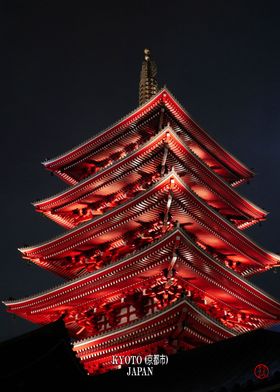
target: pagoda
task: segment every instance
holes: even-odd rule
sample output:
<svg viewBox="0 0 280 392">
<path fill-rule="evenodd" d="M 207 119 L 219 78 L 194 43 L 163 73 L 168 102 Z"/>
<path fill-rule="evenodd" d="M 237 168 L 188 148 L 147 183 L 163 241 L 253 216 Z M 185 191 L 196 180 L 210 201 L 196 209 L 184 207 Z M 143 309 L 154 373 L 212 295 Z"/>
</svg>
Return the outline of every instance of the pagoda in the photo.
<svg viewBox="0 0 280 392">
<path fill-rule="evenodd" d="M 167 88 L 159 89 L 156 78 L 157 70 L 149 50 L 145 49 L 139 88 L 139 107 L 110 127 L 69 151 L 43 163 L 44 167 L 69 185 L 63 192 L 34 203 L 35 209 L 66 229 L 63 234 L 40 244 L 19 249 L 25 259 L 64 278 L 66 282 L 44 292 L 21 299 L 5 301 L 8 311 L 37 324 L 47 324 L 62 318 L 73 340 L 73 349 L 89 374 L 99 374 L 118 367 L 112 356 L 136 355 L 143 356 L 159 353 L 172 354 L 180 350 L 188 350 L 253 330 L 274 325 L 280 321 L 280 303 L 247 280 L 252 276 L 280 265 L 280 256 L 263 249 L 244 234 L 246 228 L 265 220 L 267 213 L 239 194 L 236 188 L 253 177 L 253 172 L 222 147 L 196 124 Z"/>
</svg>

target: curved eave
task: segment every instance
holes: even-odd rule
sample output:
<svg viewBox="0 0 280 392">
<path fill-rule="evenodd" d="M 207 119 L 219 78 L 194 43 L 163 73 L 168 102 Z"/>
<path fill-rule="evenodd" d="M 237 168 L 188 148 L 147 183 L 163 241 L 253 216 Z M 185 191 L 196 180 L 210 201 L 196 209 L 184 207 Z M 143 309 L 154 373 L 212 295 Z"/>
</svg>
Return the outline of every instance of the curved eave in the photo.
<svg viewBox="0 0 280 392">
<path fill-rule="evenodd" d="M 81 340 L 75 342 L 73 347 L 74 351 L 80 351 L 89 347 L 92 345 L 96 346 L 98 343 L 102 343 L 104 341 L 108 341 L 108 338 L 112 337 L 116 338 L 125 333 L 130 333 L 132 329 L 138 329 L 148 323 L 148 324 L 154 321 L 158 321 L 160 319 L 164 316 L 174 312 L 179 309 L 181 310 L 186 307 L 188 311 L 187 310 L 186 314 L 194 314 L 198 316 L 200 320 L 210 327 L 212 326 L 220 331 L 223 338 L 237 335 L 236 332 L 229 329 L 222 324 L 217 321 L 209 316 L 204 312 L 186 299 L 182 299 L 160 311 L 124 326 L 95 336 L 91 338 Z"/>
<path fill-rule="evenodd" d="M 38 294 L 14 301 L 4 301 L 3 303 L 7 306 L 18 305 L 20 304 L 24 306 L 34 304 L 34 300 L 40 300 L 46 298 L 50 295 L 62 293 L 65 289 L 70 290 L 76 287 L 76 285 L 85 284 L 90 280 L 94 279 L 99 280 L 103 279 L 105 275 L 116 272 L 119 267 L 123 267 L 128 261 L 136 260 L 141 257 L 151 252 L 151 250 L 157 249 L 163 246 L 163 243 L 176 236 L 176 234 L 180 232 L 180 229 L 176 228 L 165 236 L 153 243 L 134 253 L 135 254 L 130 254 L 125 258 L 107 266 L 105 266 L 98 270 L 88 274 L 82 277 L 75 278 L 69 282 L 63 283 L 56 287 Z"/>
<path fill-rule="evenodd" d="M 183 183 L 181 179 L 175 174 L 179 186 L 183 187 L 207 212 L 211 218 L 211 222 L 213 223 L 217 221 L 220 227 L 220 233 L 215 230 L 216 234 L 220 236 L 226 240 L 225 236 L 220 234 L 225 230 L 225 234 L 228 232 L 235 236 L 236 243 L 238 244 L 240 241 L 244 243 L 246 248 L 248 247 L 247 252 L 249 251 L 249 248 L 255 252 L 255 257 L 249 256 L 252 260 L 254 259 L 260 265 L 266 265 L 271 267 L 280 263 L 280 255 L 268 251 L 261 247 L 255 242 L 253 241 L 237 228 L 233 223 L 229 222 L 226 218 L 216 211 L 194 193 L 190 189 L 187 185 Z M 262 258 L 266 259 L 263 263 L 261 262 Z M 235 242 L 231 240 L 232 245 Z M 259 260 L 255 259 L 256 256 Z"/>
<path fill-rule="evenodd" d="M 165 139 L 166 132 L 168 132 L 175 143 L 176 143 L 188 154 L 196 161 L 198 165 L 220 184 L 227 194 L 232 195 L 237 201 L 237 205 L 240 207 L 232 206 L 235 208 L 248 215 L 253 219 L 262 220 L 266 218 L 267 212 L 248 200 L 231 187 L 219 176 L 214 172 L 189 149 L 181 138 L 175 133 L 171 127 L 167 126 L 157 134 L 154 138 L 143 145 L 136 151 L 128 155 L 119 161 L 103 170 L 80 182 L 72 187 L 53 196 L 34 203 L 33 204 L 37 209 L 43 212 L 51 208 L 59 208 L 60 205 L 65 204 L 68 199 L 70 203 L 82 198 L 81 192 L 84 190 L 87 196 L 89 189 L 94 187 L 94 183 L 114 172 L 129 161 L 142 154 L 148 149 L 156 148 L 156 145 L 161 141 Z M 63 222 L 63 218 L 55 218 L 58 223 L 66 227 L 71 227 L 68 222 Z M 48 218 L 53 218 L 49 214 Z"/>
<path fill-rule="evenodd" d="M 80 190 L 85 189 L 107 175 L 109 173 L 114 173 L 120 167 L 144 152 L 148 149 L 150 150 L 156 147 L 161 141 L 165 139 L 165 135 L 168 129 L 163 129 L 152 139 L 142 145 L 138 150 L 134 151 L 110 166 L 106 167 L 103 169 L 83 180 L 71 187 L 64 190 L 55 195 L 39 201 L 33 202 L 34 207 L 38 209 L 46 209 L 50 208 L 54 205 L 59 209 L 59 202 L 64 203 L 68 196 L 71 200 L 75 200 L 71 196 L 79 192 Z"/>
<path fill-rule="evenodd" d="M 90 301 L 97 301 L 104 296 L 103 291 L 105 291 L 107 296 L 120 296 L 129 279 L 131 285 L 139 275 L 149 273 L 152 269 L 158 275 L 158 269 L 163 270 L 164 264 L 170 262 L 170 256 L 176 243 L 180 254 L 184 259 L 184 253 L 191 251 L 197 261 L 192 266 L 186 257 L 187 264 L 183 263 L 187 271 L 192 270 L 205 281 L 211 282 L 211 287 L 218 287 L 222 284 L 223 290 L 236 300 L 250 307 L 267 316 L 274 318 L 280 317 L 280 303 L 275 299 L 215 259 L 203 250 L 180 228 L 176 228 L 157 241 L 135 253 L 129 255 L 121 260 L 85 276 L 60 285 L 48 291 L 19 300 L 3 302 L 10 311 L 30 319 L 35 322 L 41 322 L 42 313 L 57 310 L 62 306 L 75 306 L 76 302 L 81 300 L 85 301 L 88 296 L 95 299 Z M 203 260 L 204 265 L 208 265 L 208 271 L 206 274 L 203 268 L 199 269 L 198 259 Z M 30 315 L 26 316 L 27 309 L 32 310 Z M 102 288 L 98 286 L 103 281 Z M 129 276 L 133 274 L 134 278 Z"/>
<path fill-rule="evenodd" d="M 173 172 L 171 172 L 161 179 L 162 180 L 155 184 L 147 190 L 141 193 L 136 197 L 120 206 L 114 208 L 100 216 L 87 223 L 83 224 L 78 227 L 71 230 L 53 239 L 40 244 L 29 247 L 19 248 L 18 250 L 23 254 L 28 257 L 37 257 L 38 252 L 49 249 L 53 249 L 57 245 L 62 243 L 72 238 L 76 237 L 80 234 L 83 234 L 90 231 L 90 229 L 96 227 L 97 224 L 100 224 L 105 221 L 111 223 L 108 218 L 114 216 L 119 213 L 126 211 L 128 207 L 133 206 L 140 200 L 144 200 L 147 196 L 152 195 L 155 191 L 160 190 L 165 187 L 169 185 L 170 179 L 176 174 Z"/>
<path fill-rule="evenodd" d="M 86 242 L 85 235 L 89 238 L 92 230 L 103 222 L 111 226 L 113 217 L 120 216 L 120 213 L 126 213 L 127 210 L 135 207 L 140 200 L 144 201 L 151 196 L 165 187 L 170 185 L 171 178 L 174 178 L 177 185 L 194 203 L 198 203 L 207 216 L 211 217 L 210 221 L 219 223 L 220 231 L 230 237 L 234 238 L 234 241 L 240 242 L 247 253 L 250 251 L 252 260 L 261 265 L 265 265 L 271 267 L 280 262 L 280 256 L 266 251 L 251 240 L 241 232 L 237 228 L 209 206 L 198 197 L 190 189 L 177 175 L 173 170 L 157 183 L 131 200 L 124 204 L 109 211 L 103 215 L 64 234 L 42 244 L 36 246 L 19 249 L 21 253 L 28 258 L 33 259 L 41 257 L 43 253 L 45 258 L 58 253 L 61 253 L 67 249 L 73 248 L 79 244 Z M 216 235 L 221 236 L 218 232 Z M 110 222 L 108 218 L 110 216 Z"/>
<path fill-rule="evenodd" d="M 111 126 L 104 130 L 98 133 L 94 136 L 86 141 L 75 147 L 65 153 L 58 156 L 52 159 L 46 161 L 41 163 L 49 170 L 55 171 L 59 169 L 82 156 L 98 146 L 106 142 L 106 138 L 110 137 L 113 132 L 114 134 L 116 130 L 121 130 L 152 110 L 161 100 L 164 89 L 162 89 L 154 96 L 147 102 L 143 106 L 138 107 L 120 120 L 115 123 Z"/>
<path fill-rule="evenodd" d="M 192 136 L 195 136 L 202 146 L 206 145 L 211 153 L 222 161 L 225 166 L 231 168 L 234 172 L 239 174 L 241 178 L 250 178 L 254 176 L 254 172 L 251 170 L 223 147 L 219 144 L 205 131 L 193 120 L 189 114 L 177 100 L 169 90 L 165 89 L 166 96 L 164 101 L 166 106 L 171 110 L 171 112 L 177 111 L 177 117 L 179 117 L 179 121 L 184 125 L 190 123 L 193 127 L 189 131 Z"/>
<path fill-rule="evenodd" d="M 154 96 L 146 103 L 135 110 L 112 126 L 101 132 L 80 145 L 53 159 L 43 162 L 43 165 L 49 170 L 58 172 L 57 174 L 69 183 L 74 185 L 75 181 L 71 177 L 63 175 L 63 173 L 59 173 L 59 170 L 63 167 L 78 159 L 100 145 L 107 142 L 105 140 L 111 138 L 113 134 L 117 133 L 151 111 L 159 104 L 164 104 L 173 114 L 182 125 L 186 127 L 191 126 L 188 130 L 191 135 L 195 137 L 202 146 L 206 145 L 209 151 L 213 156 L 218 158 L 225 166 L 230 168 L 234 172 L 242 178 L 251 178 L 254 174 L 253 172 L 222 147 L 201 128 L 195 123 L 186 111 L 166 88 L 163 88 L 158 94 Z"/>
</svg>

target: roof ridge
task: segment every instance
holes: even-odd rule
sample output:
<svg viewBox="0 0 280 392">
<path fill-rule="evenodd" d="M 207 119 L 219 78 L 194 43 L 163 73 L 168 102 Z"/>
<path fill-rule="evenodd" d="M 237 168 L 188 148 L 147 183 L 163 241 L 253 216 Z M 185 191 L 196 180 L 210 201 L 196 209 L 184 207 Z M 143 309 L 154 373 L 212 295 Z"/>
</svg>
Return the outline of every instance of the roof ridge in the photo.
<svg viewBox="0 0 280 392">
<path fill-rule="evenodd" d="M 89 138 L 88 139 L 63 153 L 51 159 L 46 160 L 42 162 L 41 163 L 46 167 L 56 161 L 60 159 L 82 147 L 92 142 L 103 134 L 112 129 L 116 127 L 120 124 L 127 118 L 137 113 L 140 109 L 144 109 L 144 107 L 149 105 L 152 101 L 158 99 L 165 90 L 165 88 L 163 88 L 159 90 L 157 94 L 151 97 L 148 101 L 143 104 L 138 106 L 134 109 L 109 126 L 97 133 L 93 136 Z"/>
</svg>

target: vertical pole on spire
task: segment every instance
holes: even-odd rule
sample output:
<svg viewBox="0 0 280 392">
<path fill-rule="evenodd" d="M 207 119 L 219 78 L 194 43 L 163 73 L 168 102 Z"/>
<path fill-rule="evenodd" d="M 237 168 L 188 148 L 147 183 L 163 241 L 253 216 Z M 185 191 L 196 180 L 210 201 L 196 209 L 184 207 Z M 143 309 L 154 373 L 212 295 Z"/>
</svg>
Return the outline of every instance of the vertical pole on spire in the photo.
<svg viewBox="0 0 280 392">
<path fill-rule="evenodd" d="M 148 49 L 144 49 L 144 61 L 143 61 L 140 75 L 139 92 L 139 104 L 142 105 L 158 92 L 158 86 L 156 78 L 157 74 L 157 68 L 155 62 L 151 59 L 150 50 Z"/>
</svg>

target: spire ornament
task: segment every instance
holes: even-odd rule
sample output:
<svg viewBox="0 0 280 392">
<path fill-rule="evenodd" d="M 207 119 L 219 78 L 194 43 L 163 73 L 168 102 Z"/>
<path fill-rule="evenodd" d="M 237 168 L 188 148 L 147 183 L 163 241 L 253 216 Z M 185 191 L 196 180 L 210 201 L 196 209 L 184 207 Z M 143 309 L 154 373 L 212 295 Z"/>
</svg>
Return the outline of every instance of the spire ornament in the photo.
<svg viewBox="0 0 280 392">
<path fill-rule="evenodd" d="M 151 54 L 149 49 L 144 49 L 144 61 L 143 61 L 140 75 L 139 92 L 139 105 L 142 105 L 150 99 L 154 95 L 158 92 L 158 84 L 156 79 L 157 73 L 157 68 L 155 62 L 151 58 Z"/>
</svg>

